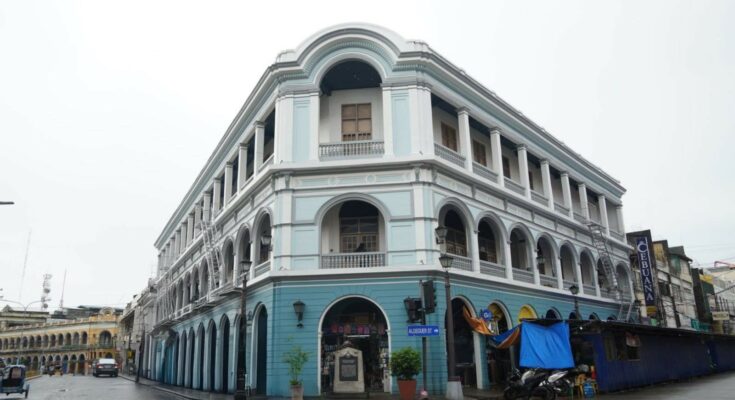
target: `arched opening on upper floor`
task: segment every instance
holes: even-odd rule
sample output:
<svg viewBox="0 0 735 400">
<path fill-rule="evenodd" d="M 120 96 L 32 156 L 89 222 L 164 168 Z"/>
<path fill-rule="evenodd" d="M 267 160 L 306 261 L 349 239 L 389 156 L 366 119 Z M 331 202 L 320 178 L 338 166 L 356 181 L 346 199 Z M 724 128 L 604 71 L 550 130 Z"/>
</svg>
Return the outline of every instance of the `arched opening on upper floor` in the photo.
<svg viewBox="0 0 735 400">
<path fill-rule="evenodd" d="M 478 245 L 476 244 L 471 244 L 468 238 L 471 235 L 468 229 L 470 226 L 464 213 L 453 204 L 447 204 L 439 211 L 439 226 L 446 228 L 446 234 L 443 246 L 443 251 L 453 257 L 452 267 L 469 271 L 472 271 L 472 262 L 469 257 L 470 251 L 470 245 Z"/>
<path fill-rule="evenodd" d="M 528 232 L 519 226 L 517 226 L 510 231 L 510 238 L 511 264 L 513 269 L 513 279 L 529 283 L 533 283 L 534 279 L 531 267 L 532 263 L 532 240 Z"/>
<path fill-rule="evenodd" d="M 596 295 L 595 284 L 595 278 L 594 280 L 595 272 L 595 262 L 593 256 L 589 250 L 586 249 L 581 252 L 580 257 L 580 265 L 582 280 L 582 290 L 584 294 L 589 295 Z"/>
<path fill-rule="evenodd" d="M 198 268 L 193 268 L 190 278 L 191 290 L 191 302 L 195 302 L 201 297 L 200 286 L 200 273 Z"/>
<path fill-rule="evenodd" d="M 503 277 L 505 276 L 504 269 L 501 265 L 503 256 L 503 236 L 501 228 L 498 222 L 491 218 L 487 217 L 481 219 L 478 225 L 478 248 L 482 271 L 484 266 L 486 266 L 494 273 L 491 274 Z M 484 265 L 485 263 L 489 263 L 489 265 Z"/>
<path fill-rule="evenodd" d="M 564 243 L 560 249 L 560 259 L 562 275 L 562 280 L 563 278 L 565 288 L 567 288 L 573 284 L 573 283 L 577 283 L 577 278 L 575 269 L 576 263 L 576 258 L 573 246 L 568 243 Z"/>
<path fill-rule="evenodd" d="M 224 284 L 227 284 L 233 281 L 234 265 L 235 259 L 235 255 L 233 245 L 231 241 L 227 240 L 222 251 L 223 259 L 222 277 L 221 278 Z"/>
<path fill-rule="evenodd" d="M 614 298 L 615 294 L 616 288 L 612 277 L 608 276 L 606 269 L 604 266 L 602 256 L 597 261 L 597 265 L 598 283 L 602 297 Z"/>
<path fill-rule="evenodd" d="M 200 275 L 201 273 L 200 282 L 200 297 L 204 297 L 210 290 L 210 280 L 209 265 L 207 260 L 204 260 L 200 268 Z"/>
<path fill-rule="evenodd" d="M 241 230 L 238 236 L 237 241 L 237 255 L 238 265 L 235 266 L 236 274 L 236 278 L 238 281 L 242 281 L 242 261 L 248 261 L 252 264 L 250 230 L 246 227 Z"/>
<path fill-rule="evenodd" d="M 75 332 L 72 340 L 73 340 L 72 344 L 75 345 L 79 345 L 80 343 L 80 336 L 79 332 Z"/>
<path fill-rule="evenodd" d="M 349 59 L 335 64 L 328 70 L 319 83 L 322 94 L 320 98 L 320 117 L 319 130 L 320 158 L 338 158 L 371 155 L 379 155 L 383 153 L 382 110 L 382 91 L 380 87 L 382 80 L 379 72 L 365 60 Z"/>
<path fill-rule="evenodd" d="M 624 263 L 618 263 L 615 269 L 618 287 L 622 296 L 621 300 L 628 302 L 632 299 L 632 292 L 631 281 L 629 277 L 628 269 Z"/>
<path fill-rule="evenodd" d="M 545 318 L 548 319 L 561 320 L 562 318 L 560 312 L 556 309 L 552 307 L 553 308 L 548 309 L 545 315 Z"/>
<path fill-rule="evenodd" d="M 541 235 L 537 241 L 536 245 L 536 264 L 539 274 L 541 285 L 549 287 L 558 287 L 557 279 L 556 264 L 557 259 L 553 243 L 551 239 L 544 235 Z"/>
<path fill-rule="evenodd" d="M 325 213 L 321 223 L 321 268 L 359 268 L 385 266 L 385 218 L 376 206 L 364 200 L 347 200 L 333 206 Z"/>
<path fill-rule="evenodd" d="M 255 258 L 256 262 L 254 266 L 253 276 L 256 277 L 263 273 L 268 272 L 271 268 L 270 263 L 272 251 L 272 225 L 271 214 L 267 212 L 263 212 L 260 217 L 255 229 L 256 234 L 255 241 Z"/>
<path fill-rule="evenodd" d="M 104 348 L 108 348 L 113 346 L 113 340 L 112 336 L 110 332 L 106 330 L 105 330 L 100 333 L 98 340 L 98 344 L 99 346 Z"/>
</svg>

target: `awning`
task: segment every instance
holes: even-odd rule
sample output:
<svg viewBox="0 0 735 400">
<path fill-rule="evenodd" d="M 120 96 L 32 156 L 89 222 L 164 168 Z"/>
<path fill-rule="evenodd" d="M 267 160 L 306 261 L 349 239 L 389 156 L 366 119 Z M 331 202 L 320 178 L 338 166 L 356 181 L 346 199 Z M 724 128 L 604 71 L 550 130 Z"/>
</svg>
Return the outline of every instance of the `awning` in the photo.
<svg viewBox="0 0 735 400">
<path fill-rule="evenodd" d="M 492 334 L 488 328 L 485 321 L 481 318 L 476 317 L 472 317 L 467 307 L 463 307 L 463 316 L 466 321 L 473 330 L 474 331 L 483 335 L 490 336 Z"/>
</svg>

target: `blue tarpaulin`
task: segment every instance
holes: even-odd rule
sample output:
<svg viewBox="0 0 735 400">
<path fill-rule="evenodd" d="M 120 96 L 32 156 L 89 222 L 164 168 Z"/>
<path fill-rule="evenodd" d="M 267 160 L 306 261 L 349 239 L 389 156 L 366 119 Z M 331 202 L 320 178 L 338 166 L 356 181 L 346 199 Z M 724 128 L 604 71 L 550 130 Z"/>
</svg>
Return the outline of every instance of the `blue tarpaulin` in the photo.
<svg viewBox="0 0 735 400">
<path fill-rule="evenodd" d="M 559 369 L 570 368 L 574 368 L 574 363 L 571 349 L 569 327 L 567 322 L 560 322 L 547 326 L 524 321 L 521 328 L 521 337 L 520 366 L 528 368 Z"/>
</svg>

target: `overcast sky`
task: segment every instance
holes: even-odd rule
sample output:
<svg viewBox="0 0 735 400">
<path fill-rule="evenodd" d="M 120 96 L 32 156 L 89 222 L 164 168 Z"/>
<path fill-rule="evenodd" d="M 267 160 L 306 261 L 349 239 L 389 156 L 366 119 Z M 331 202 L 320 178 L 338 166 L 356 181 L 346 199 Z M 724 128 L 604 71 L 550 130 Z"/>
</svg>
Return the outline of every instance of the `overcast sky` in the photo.
<svg viewBox="0 0 735 400">
<path fill-rule="evenodd" d="M 0 5 L 0 200 L 15 200 L 15 206 L 0 206 L 0 284 L 6 298 L 18 300 L 28 233 L 32 231 L 22 299 L 25 303 L 39 298 L 43 273 L 52 273 L 53 307 L 60 300 L 64 270 L 68 271 L 64 305 L 94 304 L 122 306 L 143 287 L 157 260 L 153 243 L 264 70 L 281 50 L 293 48 L 315 31 L 341 22 L 362 21 L 386 26 L 408 39 L 421 39 L 571 147 L 621 181 L 629 192 L 623 197 L 627 230 L 651 228 L 656 239 L 668 238 L 670 245 L 683 245 L 695 260 L 706 265 L 721 259 L 735 260 L 733 160 L 735 121 L 735 2 L 696 1 L 556 2 L 432 2 L 372 1 L 356 10 L 342 2 L 168 2 L 61 2 L 3 1 Z"/>
</svg>

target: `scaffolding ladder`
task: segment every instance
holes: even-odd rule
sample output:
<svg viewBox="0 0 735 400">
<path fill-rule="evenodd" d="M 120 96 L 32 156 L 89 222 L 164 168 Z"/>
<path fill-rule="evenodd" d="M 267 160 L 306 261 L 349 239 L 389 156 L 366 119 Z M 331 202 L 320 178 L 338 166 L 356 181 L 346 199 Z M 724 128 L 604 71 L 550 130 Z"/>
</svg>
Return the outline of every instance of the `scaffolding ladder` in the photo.
<svg viewBox="0 0 735 400">
<path fill-rule="evenodd" d="M 620 303 L 617 319 L 627 321 L 631 311 L 633 303 L 631 302 L 628 308 L 627 315 L 624 315 L 625 305 L 621 290 L 617 279 L 607 243 L 602 225 L 588 219 L 587 224 L 591 237 L 592 243 L 596 250 L 600 259 L 603 269 L 605 275 L 614 292 L 614 299 Z"/>
<path fill-rule="evenodd" d="M 204 247 L 204 254 L 206 258 L 208 266 L 208 272 L 210 277 L 209 282 L 208 292 L 212 292 L 216 289 L 220 287 L 220 267 L 222 264 L 221 255 L 214 244 L 214 241 L 217 234 L 216 229 L 210 221 L 206 218 L 202 218 L 200 225 Z"/>
</svg>

